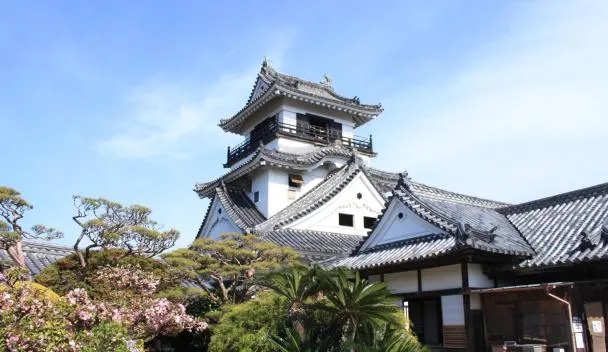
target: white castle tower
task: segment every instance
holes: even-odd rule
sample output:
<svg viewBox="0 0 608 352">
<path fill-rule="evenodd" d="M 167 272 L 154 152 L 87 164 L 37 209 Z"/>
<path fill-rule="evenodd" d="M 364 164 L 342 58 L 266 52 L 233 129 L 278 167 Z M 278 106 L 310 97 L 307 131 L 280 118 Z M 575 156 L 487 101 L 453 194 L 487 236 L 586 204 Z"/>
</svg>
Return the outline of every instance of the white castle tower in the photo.
<svg viewBox="0 0 608 352">
<path fill-rule="evenodd" d="M 371 136 L 364 138 L 355 135 L 356 129 L 382 113 L 382 106 L 362 104 L 358 97 L 348 98 L 335 92 L 329 77 L 325 74 L 323 82 L 317 83 L 276 72 L 265 59 L 245 106 L 231 117 L 221 120 L 219 126 L 225 131 L 242 135 L 245 139 L 238 146 L 228 148 L 225 168 L 230 169 L 224 175 L 210 182 L 197 184 L 195 190 L 201 198 L 210 198 L 211 202 L 197 236 L 215 237 L 228 232 L 246 232 L 255 233 L 279 244 L 292 246 L 311 259 L 322 259 L 350 252 L 373 225 L 384 205 L 386 192 L 396 184 L 399 175 L 372 170 L 366 164 L 375 154 Z"/>
</svg>

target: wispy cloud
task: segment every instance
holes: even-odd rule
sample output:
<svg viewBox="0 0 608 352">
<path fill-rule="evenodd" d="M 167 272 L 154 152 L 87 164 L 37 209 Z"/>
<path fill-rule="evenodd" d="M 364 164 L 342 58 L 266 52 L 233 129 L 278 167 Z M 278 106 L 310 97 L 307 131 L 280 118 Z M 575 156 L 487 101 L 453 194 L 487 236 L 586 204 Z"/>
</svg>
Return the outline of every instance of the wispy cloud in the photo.
<svg viewBox="0 0 608 352">
<path fill-rule="evenodd" d="M 214 82 L 203 87 L 196 87 L 191 84 L 163 83 L 154 82 L 136 88 L 128 99 L 130 110 L 126 119 L 120 125 L 121 131 L 117 134 L 99 142 L 96 147 L 98 151 L 123 157 L 144 157 L 160 155 L 185 156 L 186 151 L 181 149 L 184 139 L 211 133 L 215 128 L 218 118 L 226 116 L 244 102 L 242 98 L 251 87 L 252 79 L 255 75 L 255 70 L 249 70 L 236 74 L 227 74 L 221 77 Z"/>
<path fill-rule="evenodd" d="M 252 87 L 262 58 L 260 58 L 248 68 L 241 71 L 223 73 L 213 81 L 205 83 L 195 82 L 180 83 L 158 80 L 136 87 L 127 99 L 128 110 L 119 123 L 117 133 L 96 143 L 96 149 L 101 153 L 123 157 L 142 158 L 162 155 L 182 158 L 188 156 L 188 141 L 196 137 L 204 136 L 209 139 L 215 137 L 220 131 L 216 125 L 220 118 L 227 118 L 241 108 Z M 279 66 L 283 56 L 291 44 L 292 32 L 288 30 L 272 32 L 272 47 L 265 52 L 272 58 L 273 65 Z"/>
<path fill-rule="evenodd" d="M 608 44 L 606 37 L 608 30 L 608 2 L 553 1 L 549 2 L 524 2 L 502 37 L 472 53 L 464 66 L 454 75 L 445 79 L 441 85 L 419 87 L 394 95 L 385 104 L 387 115 L 401 115 L 403 130 L 393 130 L 392 141 L 401 140 L 399 153 L 383 155 L 382 159 L 394 165 L 396 160 L 419 180 L 443 184 L 453 188 L 512 201 L 519 201 L 587 185 L 608 181 L 608 164 L 606 160 L 608 125 Z"/>
</svg>

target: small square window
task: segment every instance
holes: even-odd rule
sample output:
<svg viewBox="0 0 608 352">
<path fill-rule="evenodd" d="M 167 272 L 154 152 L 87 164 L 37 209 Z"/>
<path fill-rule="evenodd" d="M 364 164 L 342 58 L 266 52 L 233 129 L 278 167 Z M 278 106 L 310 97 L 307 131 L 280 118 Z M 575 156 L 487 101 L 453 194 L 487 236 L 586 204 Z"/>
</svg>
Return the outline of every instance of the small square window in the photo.
<svg viewBox="0 0 608 352">
<path fill-rule="evenodd" d="M 289 189 L 287 194 L 287 198 L 290 200 L 295 200 L 296 198 L 296 191 L 292 189 Z"/>
<path fill-rule="evenodd" d="M 255 203 L 259 202 L 259 191 L 255 191 L 257 192 L 254 192 L 254 202 L 257 202 Z"/>
<path fill-rule="evenodd" d="M 368 229 L 372 229 L 375 224 L 376 220 L 376 218 L 370 217 L 364 217 L 364 228 Z"/>
<path fill-rule="evenodd" d="M 288 181 L 289 187 L 300 188 L 304 183 L 304 181 L 302 175 L 296 174 L 289 174 L 288 177 Z"/>
<path fill-rule="evenodd" d="M 353 227 L 354 225 L 354 216 L 351 214 L 347 214 L 339 213 L 339 224 L 340 226 L 344 226 Z"/>
</svg>

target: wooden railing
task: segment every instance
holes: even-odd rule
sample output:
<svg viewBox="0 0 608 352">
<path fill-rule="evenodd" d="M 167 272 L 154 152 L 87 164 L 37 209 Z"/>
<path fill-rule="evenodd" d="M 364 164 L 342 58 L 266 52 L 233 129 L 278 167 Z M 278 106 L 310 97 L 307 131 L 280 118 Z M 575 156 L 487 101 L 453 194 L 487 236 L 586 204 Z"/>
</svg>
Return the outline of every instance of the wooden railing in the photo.
<svg viewBox="0 0 608 352">
<path fill-rule="evenodd" d="M 229 167 L 237 161 L 245 157 L 262 144 L 266 144 L 274 139 L 278 136 L 289 136 L 318 144 L 327 145 L 337 144 L 357 149 L 359 151 L 367 153 L 373 153 L 373 144 L 371 135 L 367 138 L 355 136 L 354 138 L 343 137 L 341 131 L 314 125 L 304 126 L 290 125 L 274 121 L 268 124 L 263 131 L 257 131 L 257 135 L 253 138 L 249 138 L 241 143 L 234 147 L 228 147 L 227 154 L 227 161 L 224 167 Z"/>
</svg>

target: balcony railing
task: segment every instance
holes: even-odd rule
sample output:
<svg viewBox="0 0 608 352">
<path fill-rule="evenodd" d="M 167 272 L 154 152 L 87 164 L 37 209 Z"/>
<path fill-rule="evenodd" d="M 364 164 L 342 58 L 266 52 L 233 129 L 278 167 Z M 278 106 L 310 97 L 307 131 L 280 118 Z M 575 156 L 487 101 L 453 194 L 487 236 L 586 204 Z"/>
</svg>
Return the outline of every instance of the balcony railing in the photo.
<svg viewBox="0 0 608 352">
<path fill-rule="evenodd" d="M 278 136 L 288 136 L 322 145 L 331 145 L 336 144 L 349 147 L 354 148 L 361 152 L 366 153 L 373 154 L 373 144 L 371 135 L 367 138 L 355 136 L 352 138 L 342 136 L 341 131 L 313 125 L 307 126 L 303 126 L 291 125 L 273 121 L 266 125 L 262 131 L 258 131 L 255 137 L 249 138 L 236 146 L 232 148 L 228 147 L 227 154 L 227 163 L 223 166 L 228 167 L 245 157 L 262 144 L 268 143 Z"/>
</svg>

